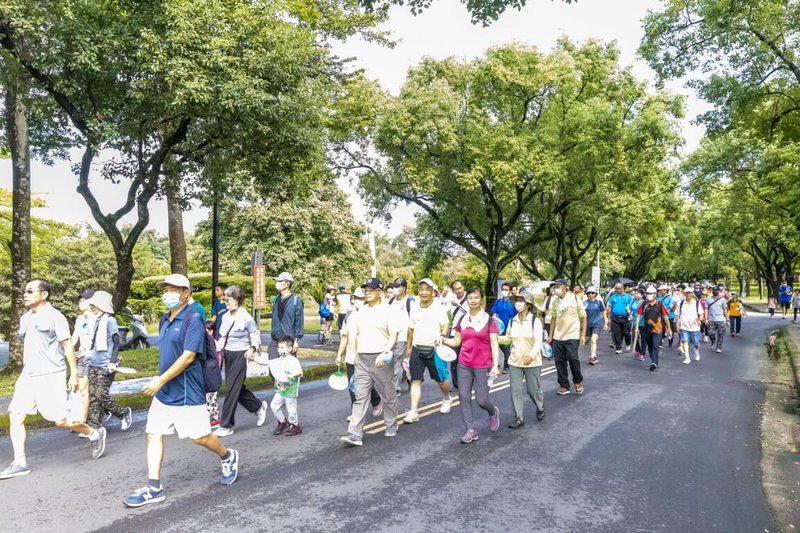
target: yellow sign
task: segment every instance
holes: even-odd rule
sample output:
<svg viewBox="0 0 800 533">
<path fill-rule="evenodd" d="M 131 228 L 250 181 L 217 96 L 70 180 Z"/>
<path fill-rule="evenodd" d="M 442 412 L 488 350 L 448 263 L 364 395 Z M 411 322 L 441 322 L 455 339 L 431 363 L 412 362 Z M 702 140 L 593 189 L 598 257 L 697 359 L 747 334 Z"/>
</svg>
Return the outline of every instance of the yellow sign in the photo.
<svg viewBox="0 0 800 533">
<path fill-rule="evenodd" d="M 253 309 L 262 309 L 266 308 L 265 270 L 264 265 L 255 265 L 252 267 L 253 277 Z"/>
</svg>

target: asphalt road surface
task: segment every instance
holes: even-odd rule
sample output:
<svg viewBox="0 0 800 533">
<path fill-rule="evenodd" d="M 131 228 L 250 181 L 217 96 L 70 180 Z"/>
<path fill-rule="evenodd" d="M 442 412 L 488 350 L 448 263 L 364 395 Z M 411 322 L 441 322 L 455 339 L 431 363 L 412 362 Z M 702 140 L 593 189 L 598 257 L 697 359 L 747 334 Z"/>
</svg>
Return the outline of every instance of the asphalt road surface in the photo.
<svg viewBox="0 0 800 533">
<path fill-rule="evenodd" d="M 449 415 L 438 414 L 438 393 L 426 381 L 422 403 L 430 406 L 417 424 L 401 426 L 396 439 L 382 437 L 382 422 L 369 419 L 363 448 L 344 448 L 337 439 L 345 433 L 349 404 L 347 393 L 330 390 L 324 381 L 302 384 L 299 408 L 303 434 L 295 437 L 272 436 L 273 415 L 264 427 L 256 428 L 254 418 L 240 409 L 236 433 L 224 441 L 240 452 L 240 478 L 231 488 L 218 486 L 219 462 L 213 455 L 187 441 L 167 437 L 163 482 L 168 499 L 163 503 L 137 509 L 124 509 L 121 497 L 146 483 L 144 413 L 139 413 L 130 432 L 120 433 L 116 421 L 110 424 L 106 456 L 93 462 L 86 440 L 54 429 L 31 434 L 27 457 L 33 471 L 29 476 L 0 482 L 4 503 L 0 531 L 274 531 L 284 529 L 306 532 L 441 531 L 753 532 L 776 531 L 759 483 L 759 404 L 764 396 L 759 377 L 759 357 L 765 329 L 787 323 L 753 314 L 744 321 L 745 337 L 725 340 L 724 354 L 709 353 L 703 344 L 701 362 L 683 366 L 675 350 L 663 350 L 661 368 L 654 373 L 627 353 L 617 356 L 609 353 L 607 334 L 601 337 L 601 363 L 590 367 L 586 348 L 582 350 L 585 395 L 557 396 L 555 375 L 546 363 L 543 376 L 547 417 L 536 423 L 534 405 L 526 399 L 526 426 L 519 430 L 506 429 L 511 419 L 510 394 L 504 379 L 496 384 L 491 398 L 501 409 L 502 429 L 491 435 L 482 411 L 476 410 L 480 440 L 466 446 L 458 441 L 463 431 L 458 406 Z M 9 438 L 0 439 L 0 458 L 5 462 L 13 458 Z M 408 395 L 400 397 L 401 410 L 408 407 Z M 271 391 L 258 395 L 269 400 Z"/>
</svg>

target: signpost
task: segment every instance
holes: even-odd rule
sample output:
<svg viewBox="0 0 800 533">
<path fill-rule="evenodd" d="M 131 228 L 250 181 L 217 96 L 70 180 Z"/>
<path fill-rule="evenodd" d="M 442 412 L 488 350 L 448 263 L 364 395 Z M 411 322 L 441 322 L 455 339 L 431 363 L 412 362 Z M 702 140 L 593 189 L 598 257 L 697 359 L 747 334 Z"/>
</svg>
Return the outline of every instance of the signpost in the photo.
<svg viewBox="0 0 800 533">
<path fill-rule="evenodd" d="M 260 310 L 266 308 L 265 268 L 263 264 L 263 252 L 257 251 L 252 253 L 251 262 L 251 270 L 253 278 L 253 295 L 252 299 L 253 303 L 253 316 L 259 331 L 259 337 L 261 332 L 260 321 Z"/>
</svg>

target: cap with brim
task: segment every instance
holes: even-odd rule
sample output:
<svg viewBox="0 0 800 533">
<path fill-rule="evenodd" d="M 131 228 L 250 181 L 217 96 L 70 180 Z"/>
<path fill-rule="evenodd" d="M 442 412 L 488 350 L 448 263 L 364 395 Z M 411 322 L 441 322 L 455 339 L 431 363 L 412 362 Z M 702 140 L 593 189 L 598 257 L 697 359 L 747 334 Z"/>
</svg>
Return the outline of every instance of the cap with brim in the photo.
<svg viewBox="0 0 800 533">
<path fill-rule="evenodd" d="M 105 291 L 96 291 L 92 297 L 88 300 L 88 304 L 97 308 L 105 313 L 114 314 L 114 310 L 112 301 L 113 299 L 111 294 Z"/>
<path fill-rule="evenodd" d="M 590 285 L 586 288 L 585 292 L 588 293 L 586 294 L 593 293 L 597 294 L 598 290 L 596 286 L 592 285 Z"/>
<path fill-rule="evenodd" d="M 553 279 L 552 285 L 557 285 L 568 286 L 568 283 L 563 278 L 559 278 L 554 280 Z"/>
<path fill-rule="evenodd" d="M 401 277 L 397 277 L 392 283 L 392 286 L 397 287 L 401 287 L 406 288 L 408 287 L 408 283 L 406 279 Z"/>
<path fill-rule="evenodd" d="M 174 287 L 190 289 L 191 285 L 187 277 L 181 274 L 171 274 L 166 277 L 164 281 L 157 283 L 158 288 L 162 288 L 166 285 L 174 286 Z"/>
<path fill-rule="evenodd" d="M 522 289 L 516 296 L 516 298 L 521 298 L 527 303 L 531 305 L 535 305 L 534 298 L 534 294 L 526 289 Z"/>
<path fill-rule="evenodd" d="M 279 276 L 274 278 L 275 281 L 283 281 L 294 282 L 294 280 L 292 274 L 288 272 L 282 272 Z"/>
<path fill-rule="evenodd" d="M 649 294 L 652 294 L 657 292 L 656 288 L 651 286 L 647 288 L 645 292 Z"/>
<path fill-rule="evenodd" d="M 666 285 L 663 284 L 658 287 L 659 292 L 660 291 L 668 291 L 669 289 L 670 288 Z"/>
<path fill-rule="evenodd" d="M 418 285 L 425 284 L 432 288 L 436 288 L 436 284 L 429 278 L 422 278 L 418 283 Z"/>
<path fill-rule="evenodd" d="M 353 291 L 353 297 L 362 299 L 365 297 L 365 293 L 363 288 L 359 287 Z"/>
<path fill-rule="evenodd" d="M 91 299 L 92 297 L 95 293 L 95 291 L 91 289 L 87 289 L 80 293 L 80 298 L 87 300 Z"/>
<path fill-rule="evenodd" d="M 687 293 L 691 293 L 693 294 L 695 292 L 693 288 L 691 287 L 686 287 L 683 292 Z"/>
<path fill-rule="evenodd" d="M 363 289 L 369 288 L 372 289 L 383 289 L 384 287 L 382 283 L 379 279 L 375 278 L 370 278 L 360 287 Z"/>
</svg>

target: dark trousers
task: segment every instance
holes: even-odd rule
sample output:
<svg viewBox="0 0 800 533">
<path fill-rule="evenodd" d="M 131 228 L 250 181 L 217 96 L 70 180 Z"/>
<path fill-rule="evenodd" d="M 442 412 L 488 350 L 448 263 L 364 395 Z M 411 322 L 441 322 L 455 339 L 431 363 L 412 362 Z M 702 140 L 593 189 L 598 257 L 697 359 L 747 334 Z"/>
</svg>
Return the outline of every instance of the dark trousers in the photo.
<svg viewBox="0 0 800 533">
<path fill-rule="evenodd" d="M 222 409 L 220 427 L 231 428 L 235 426 L 235 413 L 238 402 L 250 412 L 255 413 L 261 408 L 262 402 L 246 387 L 245 382 L 247 370 L 247 362 L 244 355 L 247 351 L 234 351 L 224 350 L 224 358 L 226 389 L 226 394 Z"/>
<path fill-rule="evenodd" d="M 370 403 L 373 408 L 380 404 L 381 400 L 380 396 L 373 387 L 370 391 Z M 352 379 L 355 372 L 355 364 L 346 363 L 346 372 L 347 370 L 348 382 Z M 356 401 L 355 393 L 351 390 L 348 389 L 350 394 L 351 402 L 351 406 Z"/>
<path fill-rule="evenodd" d="M 557 375 L 557 380 L 560 386 L 566 389 L 570 389 L 569 375 L 568 370 L 572 373 L 572 377 L 574 385 L 581 384 L 583 380 L 578 356 L 579 340 L 564 340 L 563 341 L 553 340 L 552 345 Z"/>
<path fill-rule="evenodd" d="M 616 350 L 621 350 L 623 339 L 626 345 L 631 345 L 631 324 L 627 316 L 619 315 L 612 315 L 611 320 L 611 329 L 613 340 Z"/>
<path fill-rule="evenodd" d="M 511 348 L 511 344 L 501 344 L 500 349 L 503 355 L 503 363 L 502 367 L 504 371 L 508 369 L 508 361 L 510 356 Z"/>
<path fill-rule="evenodd" d="M 652 363 L 659 364 L 659 353 L 661 342 L 663 338 L 663 335 L 659 333 L 649 333 L 645 327 L 644 331 L 639 330 L 643 337 L 644 344 L 646 349 L 649 353 L 650 359 Z"/>
<path fill-rule="evenodd" d="M 89 398 L 88 425 L 95 429 L 102 426 L 102 419 L 106 412 L 110 412 L 114 416 L 121 419 L 125 416 L 127 410 L 115 402 L 111 397 L 109 392 L 115 376 L 115 374 L 107 374 L 105 368 L 88 366 L 88 390 Z"/>
<path fill-rule="evenodd" d="M 669 338 L 668 343 L 669 348 L 673 348 L 673 343 L 675 339 L 677 330 L 676 327 L 675 319 L 674 317 L 669 319 L 670 329 L 671 327 L 670 331 L 674 334 Z M 678 339 L 678 342 L 680 342 L 680 339 Z"/>
<path fill-rule="evenodd" d="M 450 364 L 451 388 L 459 388 L 458 371 L 458 365 L 459 359 L 460 347 L 455 349 L 457 355 L 455 360 L 453 360 Z"/>
<path fill-rule="evenodd" d="M 730 325 L 731 335 L 740 333 L 741 329 L 741 316 L 730 316 Z"/>
</svg>

